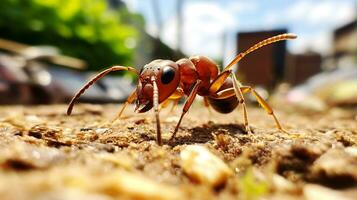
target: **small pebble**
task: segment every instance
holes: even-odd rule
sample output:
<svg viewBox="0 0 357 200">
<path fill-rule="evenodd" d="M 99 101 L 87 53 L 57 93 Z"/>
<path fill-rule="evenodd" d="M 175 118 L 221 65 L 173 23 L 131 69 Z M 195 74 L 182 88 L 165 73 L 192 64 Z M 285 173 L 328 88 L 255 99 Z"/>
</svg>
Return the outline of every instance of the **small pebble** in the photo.
<svg viewBox="0 0 357 200">
<path fill-rule="evenodd" d="M 304 195 L 307 200 L 319 200 L 317 199 L 323 200 L 351 200 L 356 199 L 346 195 L 342 192 L 325 187 L 319 185 L 313 184 L 308 184 L 304 187 L 303 191 Z"/>
<path fill-rule="evenodd" d="M 208 184 L 214 187 L 220 186 L 227 181 L 228 177 L 232 175 L 232 171 L 220 158 L 213 154 L 206 148 L 202 146 L 196 145 L 190 145 L 183 149 L 180 154 L 181 158 L 181 164 L 184 171 L 188 176 L 190 178 L 195 181 L 199 183 Z"/>
</svg>

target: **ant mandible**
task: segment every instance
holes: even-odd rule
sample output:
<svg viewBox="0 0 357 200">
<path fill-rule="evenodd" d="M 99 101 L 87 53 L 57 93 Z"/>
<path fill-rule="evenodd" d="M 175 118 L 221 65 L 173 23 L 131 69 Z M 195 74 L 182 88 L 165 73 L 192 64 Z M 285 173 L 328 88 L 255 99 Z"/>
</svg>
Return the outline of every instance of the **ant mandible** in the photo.
<svg viewBox="0 0 357 200">
<path fill-rule="evenodd" d="M 203 96 L 206 106 L 211 105 L 217 112 L 224 113 L 230 113 L 241 103 L 243 107 L 244 124 L 247 132 L 251 132 L 248 123 L 247 111 L 243 94 L 250 91 L 266 112 L 273 117 L 276 125 L 279 130 L 286 132 L 282 127 L 272 109 L 267 103 L 254 89 L 249 86 L 243 86 L 236 77 L 231 68 L 248 54 L 266 45 L 283 40 L 294 39 L 298 36 L 294 34 L 287 33 L 268 38 L 254 45 L 244 52 L 239 54 L 220 72 L 218 67 L 210 58 L 203 56 L 196 56 L 181 59 L 175 62 L 168 60 L 157 59 L 144 66 L 139 73 L 134 67 L 114 66 L 101 72 L 83 86 L 72 99 L 68 107 L 67 114 L 71 115 L 75 100 L 79 98 L 91 85 L 109 73 L 115 71 L 120 71 L 124 70 L 132 72 L 139 76 L 139 81 L 136 90 L 131 93 L 119 113 L 116 119 L 119 119 L 127 105 L 136 101 L 135 111 L 142 113 L 154 108 L 157 130 L 157 144 L 162 145 L 159 111 L 158 105 L 166 100 L 173 100 L 177 101 L 184 96 L 188 96 L 184 104 L 182 113 L 170 140 L 174 139 L 183 117 L 190 107 L 197 95 Z"/>
</svg>

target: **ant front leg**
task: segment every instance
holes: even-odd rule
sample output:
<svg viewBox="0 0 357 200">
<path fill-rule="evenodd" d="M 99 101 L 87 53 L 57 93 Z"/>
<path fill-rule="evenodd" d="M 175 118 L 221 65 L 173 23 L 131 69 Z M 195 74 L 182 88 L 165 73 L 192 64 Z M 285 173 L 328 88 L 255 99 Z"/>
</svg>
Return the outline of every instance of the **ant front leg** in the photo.
<svg viewBox="0 0 357 200">
<path fill-rule="evenodd" d="M 134 102 L 137 97 L 136 92 L 136 90 L 134 90 L 129 96 L 126 101 L 125 103 L 120 110 L 115 118 L 112 122 L 114 122 L 119 119 L 120 119 L 126 107 L 130 104 Z"/>
<path fill-rule="evenodd" d="M 179 87 L 180 88 L 177 88 L 173 94 L 167 99 L 164 102 L 163 101 L 159 110 L 160 111 L 165 108 L 169 106 L 167 105 L 171 102 L 172 102 L 172 106 L 169 111 L 169 113 L 172 113 L 174 109 L 178 104 L 180 100 L 184 95 L 184 94 L 183 90 Z"/>
<path fill-rule="evenodd" d="M 155 115 L 157 128 L 157 144 L 161 146 L 162 144 L 161 128 L 160 126 L 159 109 L 159 96 L 158 87 L 154 76 L 152 76 L 151 80 L 153 84 L 153 103 Z"/>
<path fill-rule="evenodd" d="M 199 80 L 197 80 L 188 97 L 184 105 L 182 113 L 178 122 L 174 130 L 173 134 L 170 139 L 171 140 L 173 140 L 174 139 L 180 125 L 183 118 L 183 117 L 189 109 L 193 102 L 197 94 L 201 81 Z"/>
</svg>

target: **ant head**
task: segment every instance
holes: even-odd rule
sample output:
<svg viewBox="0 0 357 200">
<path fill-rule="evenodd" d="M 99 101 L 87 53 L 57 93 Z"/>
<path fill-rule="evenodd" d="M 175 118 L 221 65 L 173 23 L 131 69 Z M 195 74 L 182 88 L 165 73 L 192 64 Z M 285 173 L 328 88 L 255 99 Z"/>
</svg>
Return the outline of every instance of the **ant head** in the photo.
<svg viewBox="0 0 357 200">
<path fill-rule="evenodd" d="M 137 94 L 136 106 L 135 110 L 139 112 L 145 112 L 149 110 L 153 107 L 153 79 L 156 83 L 158 88 L 159 100 L 158 104 L 167 99 L 171 94 L 175 92 L 180 82 L 180 74 L 178 65 L 174 62 L 169 60 L 154 60 L 148 64 L 143 67 L 140 72 L 139 78 L 139 82 L 136 90 Z"/>
</svg>

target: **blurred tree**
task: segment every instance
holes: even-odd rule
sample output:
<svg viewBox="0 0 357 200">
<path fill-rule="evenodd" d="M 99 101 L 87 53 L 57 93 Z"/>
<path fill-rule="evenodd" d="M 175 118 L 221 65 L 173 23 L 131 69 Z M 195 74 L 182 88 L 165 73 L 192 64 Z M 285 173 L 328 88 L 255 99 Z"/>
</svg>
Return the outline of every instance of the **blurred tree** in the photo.
<svg viewBox="0 0 357 200">
<path fill-rule="evenodd" d="M 118 10 L 109 9 L 107 1 L 103 0 L 33 0 L 29 1 L 19 0 L 1 0 L 0 7 L 0 37 L 34 45 L 53 45 L 57 47 L 65 54 L 83 59 L 88 62 L 90 70 L 98 70 L 115 64 L 122 65 L 132 65 L 133 61 L 134 45 L 130 45 L 137 40 L 137 32 L 134 27 L 125 22 L 128 17 L 132 15 L 134 19 L 140 19 L 137 15 L 131 14 L 127 10 L 124 6 Z"/>
</svg>

